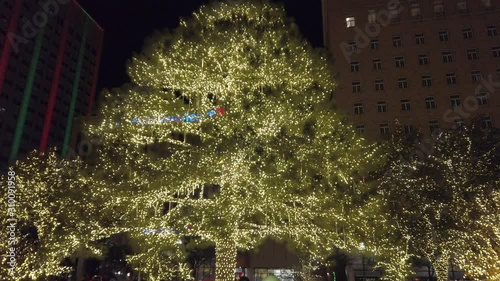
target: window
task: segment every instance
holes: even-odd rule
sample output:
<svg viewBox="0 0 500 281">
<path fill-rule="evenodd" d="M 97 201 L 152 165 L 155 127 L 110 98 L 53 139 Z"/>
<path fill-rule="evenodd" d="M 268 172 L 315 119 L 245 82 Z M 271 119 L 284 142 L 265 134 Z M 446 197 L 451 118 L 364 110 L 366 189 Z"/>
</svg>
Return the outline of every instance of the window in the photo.
<svg viewBox="0 0 500 281">
<path fill-rule="evenodd" d="M 411 125 L 404 125 L 404 133 L 408 135 L 409 134 L 413 133 L 414 129 L 415 128 Z"/>
<path fill-rule="evenodd" d="M 359 81 L 356 81 L 352 82 L 352 89 L 353 93 L 357 93 L 361 92 L 361 83 Z"/>
<path fill-rule="evenodd" d="M 432 85 L 432 80 L 430 75 L 423 75 L 422 78 L 422 86 L 425 87 L 431 87 Z"/>
<path fill-rule="evenodd" d="M 382 69 L 382 64 L 381 59 L 374 59 L 373 62 L 373 69 L 379 70 Z"/>
<path fill-rule="evenodd" d="M 354 106 L 354 113 L 355 115 L 359 115 L 363 114 L 363 107 L 362 103 L 355 103 Z"/>
<path fill-rule="evenodd" d="M 471 28 L 466 28 L 462 30 L 464 40 L 465 39 L 472 39 L 473 35 L 472 30 Z"/>
<path fill-rule="evenodd" d="M 424 34 L 422 33 L 417 33 L 419 34 L 415 34 L 416 44 L 419 45 L 424 44 L 425 40 L 424 38 Z"/>
<path fill-rule="evenodd" d="M 488 26 L 487 28 L 487 32 L 488 36 L 497 36 L 497 30 L 496 26 L 491 25 L 493 26 Z"/>
<path fill-rule="evenodd" d="M 453 62 L 453 60 L 452 53 L 450 52 L 443 52 L 442 55 L 443 61 L 444 63 L 448 63 Z"/>
<path fill-rule="evenodd" d="M 459 107 L 461 103 L 460 98 L 458 95 L 453 95 L 451 96 L 450 97 L 451 107 L 454 108 L 455 108 Z"/>
<path fill-rule="evenodd" d="M 476 98 L 479 106 L 480 105 L 486 105 L 488 102 L 487 103 L 488 97 L 486 92 L 482 92 L 480 93 L 476 96 Z"/>
<path fill-rule="evenodd" d="M 425 100 L 426 108 L 429 109 L 435 109 L 436 107 L 436 105 L 434 97 L 427 97 Z"/>
<path fill-rule="evenodd" d="M 439 34 L 439 40 L 442 42 L 447 42 L 449 38 L 448 33 L 447 31 L 440 31 Z"/>
<path fill-rule="evenodd" d="M 432 120 L 427 124 L 429 124 L 429 128 L 431 133 L 435 130 L 439 128 L 439 124 L 437 120 Z"/>
<path fill-rule="evenodd" d="M 346 17 L 346 27 L 349 28 L 354 27 L 355 25 L 355 18 L 353 17 Z"/>
<path fill-rule="evenodd" d="M 443 16 L 444 14 L 444 8 L 443 1 L 441 0 L 435 0 L 433 6 L 434 8 L 434 12 L 436 16 Z"/>
<path fill-rule="evenodd" d="M 467 4 L 468 3 L 464 0 L 461 0 L 457 2 L 457 9 L 458 11 L 463 13 L 468 11 Z"/>
<path fill-rule="evenodd" d="M 401 102 L 401 110 L 404 111 L 409 111 L 411 110 L 411 106 L 410 101 L 409 99 L 402 99 Z"/>
<path fill-rule="evenodd" d="M 419 55 L 418 60 L 419 60 L 419 64 L 422 65 L 427 65 L 429 63 L 428 58 L 428 56 L 426 55 Z"/>
<path fill-rule="evenodd" d="M 378 49 L 379 47 L 379 40 L 375 39 L 374 39 L 370 41 L 370 46 L 372 50 Z"/>
<path fill-rule="evenodd" d="M 380 134 L 385 136 L 389 134 L 389 125 L 387 123 L 383 123 L 379 125 L 380 129 Z"/>
<path fill-rule="evenodd" d="M 482 118 L 481 119 L 481 125 L 483 129 L 490 129 L 494 126 L 492 126 L 492 122 L 491 117 L 484 117 Z"/>
<path fill-rule="evenodd" d="M 393 47 L 402 47 L 402 40 L 400 36 L 393 36 L 392 39 L 393 43 Z"/>
<path fill-rule="evenodd" d="M 447 73 L 446 76 L 447 84 L 449 85 L 453 85 L 458 84 L 457 77 L 455 73 Z"/>
<path fill-rule="evenodd" d="M 481 71 L 477 70 L 473 70 L 472 72 L 471 70 L 472 81 L 477 83 L 481 81 L 482 77 L 482 75 Z"/>
<path fill-rule="evenodd" d="M 395 57 L 396 68 L 400 68 L 404 67 L 405 63 L 404 58 L 401 56 L 397 56 L 399 57 Z"/>
<path fill-rule="evenodd" d="M 476 60 L 478 59 L 478 55 L 476 49 L 469 49 L 468 48 L 467 53 L 468 60 Z"/>
<path fill-rule="evenodd" d="M 356 128 L 356 132 L 359 134 L 364 134 L 365 130 L 365 126 L 363 125 L 357 125 Z"/>
<path fill-rule="evenodd" d="M 464 119 L 460 117 L 456 117 L 454 121 L 456 127 L 459 128 L 464 126 Z"/>
<path fill-rule="evenodd" d="M 500 57 L 500 47 L 494 47 L 492 48 L 493 56 L 493 57 L 498 58 Z"/>
<path fill-rule="evenodd" d="M 407 78 L 398 78 L 398 86 L 400 89 L 404 88 L 408 88 L 408 83 Z"/>
<path fill-rule="evenodd" d="M 350 64 L 350 68 L 351 72 L 359 72 L 359 62 L 355 61 L 357 62 L 351 62 Z"/>
<path fill-rule="evenodd" d="M 375 24 L 377 19 L 376 11 L 374 10 L 369 10 L 368 13 L 368 23 L 373 24 Z"/>
<path fill-rule="evenodd" d="M 384 89 L 384 81 L 382 80 L 375 80 L 375 90 L 378 91 L 383 91 Z"/>
<path fill-rule="evenodd" d="M 377 109 L 379 113 L 387 112 L 387 105 L 385 101 L 380 101 L 378 102 L 377 103 Z"/>
<path fill-rule="evenodd" d="M 481 0 L 482 5 L 486 8 L 492 7 L 491 6 L 491 1 L 489 0 Z"/>
<path fill-rule="evenodd" d="M 415 18 L 420 18 L 421 16 L 421 9 L 419 4 L 417 3 L 413 3 L 411 6 L 411 16 Z"/>
<path fill-rule="evenodd" d="M 357 45 L 355 41 L 349 41 L 348 44 L 348 52 L 355 52 L 357 49 Z"/>
</svg>

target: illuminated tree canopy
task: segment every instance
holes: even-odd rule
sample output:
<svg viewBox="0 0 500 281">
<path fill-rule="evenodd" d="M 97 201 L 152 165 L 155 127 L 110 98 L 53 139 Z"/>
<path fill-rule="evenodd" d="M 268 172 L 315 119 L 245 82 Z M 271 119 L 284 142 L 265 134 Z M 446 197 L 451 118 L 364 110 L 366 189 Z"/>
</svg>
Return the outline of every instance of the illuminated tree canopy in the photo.
<svg viewBox="0 0 500 281">
<path fill-rule="evenodd" d="M 473 126 L 456 131 L 441 132 L 428 153 L 424 153 L 414 142 L 415 137 L 407 138 L 396 137 L 391 143 L 398 158 L 394 159 L 382 185 L 386 196 L 390 203 L 392 216 L 396 219 L 398 231 L 402 236 L 409 237 L 409 250 L 412 255 L 430 262 L 436 272 L 438 280 L 448 280 L 448 270 L 450 263 L 463 270 L 472 278 L 491 280 L 499 280 L 498 272 L 500 257 L 499 243 L 500 239 L 500 173 L 498 153 L 499 143 L 494 134 L 486 133 Z"/>
<path fill-rule="evenodd" d="M 284 8 L 272 4 L 243 2 L 220 3 L 203 7 L 171 34 L 165 33 L 157 34 L 143 50 L 130 61 L 128 71 L 133 83 L 106 93 L 101 112 L 104 121 L 88 127 L 89 131 L 103 140 L 102 159 L 99 169 L 101 176 L 113 178 L 118 196 L 109 204 L 122 205 L 123 223 L 134 236 L 144 235 L 145 243 L 173 244 L 181 236 L 189 236 L 216 244 L 216 275 L 218 280 L 233 280 L 237 249 L 252 249 L 267 238 L 286 240 L 300 251 L 306 251 L 315 259 L 324 258 L 333 247 L 348 249 L 359 245 L 366 227 L 366 215 L 361 210 L 367 204 L 377 205 L 364 195 L 363 179 L 379 153 L 373 146 L 366 145 L 343 118 L 331 110 L 330 95 L 335 85 L 325 54 L 312 48 L 300 35 L 295 24 L 285 17 Z M 191 122 L 165 122 L 165 117 L 207 113 L 213 110 L 218 114 Z M 147 124 L 135 122 L 139 120 L 163 120 Z M 158 230 L 145 235 L 142 230 Z"/>
</svg>

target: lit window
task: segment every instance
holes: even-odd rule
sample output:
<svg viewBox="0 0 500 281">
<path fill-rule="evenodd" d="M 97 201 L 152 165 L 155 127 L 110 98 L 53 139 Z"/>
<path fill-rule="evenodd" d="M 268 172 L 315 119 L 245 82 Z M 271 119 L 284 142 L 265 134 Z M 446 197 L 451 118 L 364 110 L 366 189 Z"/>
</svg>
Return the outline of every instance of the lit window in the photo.
<svg viewBox="0 0 500 281">
<path fill-rule="evenodd" d="M 407 78 L 398 78 L 398 87 L 401 88 L 399 89 L 408 88 L 408 83 Z"/>
<path fill-rule="evenodd" d="M 446 31 L 443 31 L 439 32 L 439 40 L 442 42 L 447 42 L 449 39 L 448 32 Z"/>
<path fill-rule="evenodd" d="M 377 19 L 376 11 L 374 10 L 369 10 L 368 13 L 368 21 L 371 25 L 372 24 L 376 23 Z"/>
<path fill-rule="evenodd" d="M 384 81 L 382 80 L 375 80 L 375 90 L 378 91 L 383 91 L 384 89 Z"/>
<path fill-rule="evenodd" d="M 380 134 L 383 135 L 388 135 L 389 133 L 389 127 L 388 123 L 383 123 L 379 125 L 380 129 Z"/>
<path fill-rule="evenodd" d="M 437 120 L 433 120 L 429 121 L 429 128 L 431 133 L 435 130 L 439 128 L 439 124 Z"/>
<path fill-rule="evenodd" d="M 359 115 L 363 114 L 363 107 L 362 103 L 355 103 L 354 106 L 354 113 L 355 115 Z"/>
<path fill-rule="evenodd" d="M 349 28 L 354 27 L 355 25 L 355 18 L 353 17 L 346 17 L 346 27 Z"/>
<path fill-rule="evenodd" d="M 370 46 L 372 50 L 378 49 L 379 47 L 379 40 L 375 39 L 370 41 Z"/>
<path fill-rule="evenodd" d="M 493 26 L 488 26 L 487 29 L 488 36 L 497 36 L 497 30 L 496 26 L 495 26 L 491 25 Z"/>
<path fill-rule="evenodd" d="M 471 73 L 472 81 L 477 83 L 481 81 L 482 77 L 482 75 L 481 71 L 477 70 L 475 70 L 471 71 Z"/>
<path fill-rule="evenodd" d="M 357 93 L 361 92 L 361 83 L 358 81 L 354 81 L 356 82 L 352 82 L 352 89 L 353 93 Z"/>
<path fill-rule="evenodd" d="M 426 108 L 429 109 L 435 109 L 436 107 L 436 105 L 434 97 L 427 97 L 425 100 Z"/>
<path fill-rule="evenodd" d="M 425 87 L 431 87 L 432 85 L 432 80 L 430 75 L 426 75 L 422 76 L 422 86 Z"/>
<path fill-rule="evenodd" d="M 447 73 L 446 76 L 447 84 L 449 85 L 453 85 L 458 84 L 458 82 L 457 77 L 455 73 Z"/>
<path fill-rule="evenodd" d="M 417 3 L 413 3 L 411 6 L 411 16 L 416 18 L 420 18 L 421 16 L 421 9 L 419 4 Z"/>
<path fill-rule="evenodd" d="M 488 96 L 486 92 L 483 92 L 479 93 L 476 97 L 477 101 L 479 105 L 486 105 L 488 102 Z"/>
<path fill-rule="evenodd" d="M 443 62 L 445 63 L 449 63 L 453 62 L 453 60 L 452 53 L 450 52 L 443 52 L 442 54 Z"/>
<path fill-rule="evenodd" d="M 493 128 L 491 117 L 484 117 L 482 118 L 481 119 L 481 125 L 483 129 L 489 129 Z"/>
<path fill-rule="evenodd" d="M 373 69 L 378 70 L 382 69 L 382 64 L 381 59 L 374 59 L 373 62 Z"/>
<path fill-rule="evenodd" d="M 393 43 L 393 47 L 402 47 L 402 40 L 400 36 L 393 36 L 392 39 Z"/>
<path fill-rule="evenodd" d="M 433 6 L 434 7 L 434 11 L 435 15 L 440 16 L 444 15 L 444 8 L 443 1 L 441 0 L 435 0 Z"/>
<path fill-rule="evenodd" d="M 419 33 L 415 35 L 416 40 L 416 44 L 419 45 L 424 44 L 425 40 L 424 39 L 424 35 L 423 33 Z"/>
<path fill-rule="evenodd" d="M 404 111 L 409 111 L 411 110 L 411 106 L 410 101 L 409 99 L 404 99 L 402 100 L 401 101 L 401 110 Z"/>
<path fill-rule="evenodd" d="M 356 132 L 359 134 L 364 134 L 365 130 L 365 126 L 363 125 L 357 125 L 356 128 Z"/>
<path fill-rule="evenodd" d="M 427 65 L 429 63 L 428 58 L 428 56 L 426 55 L 419 55 L 419 59 L 418 57 L 419 63 L 421 65 Z"/>
<path fill-rule="evenodd" d="M 461 104 L 460 97 L 457 95 L 453 95 L 451 96 L 450 97 L 451 107 L 454 108 L 456 108 L 460 106 Z"/>
<path fill-rule="evenodd" d="M 359 62 L 355 61 L 357 62 L 351 62 L 350 64 L 350 68 L 351 72 L 359 72 Z"/>
<path fill-rule="evenodd" d="M 491 0 L 481 0 L 482 5 L 487 8 L 491 7 Z"/>
<path fill-rule="evenodd" d="M 469 49 L 468 48 L 467 53 L 468 60 L 476 60 L 478 59 L 478 55 L 476 49 Z"/>
<path fill-rule="evenodd" d="M 471 28 L 466 28 L 462 30 L 464 40 L 465 39 L 472 39 L 473 35 L 472 30 Z"/>
<path fill-rule="evenodd" d="M 497 58 L 500 57 L 500 47 L 494 47 L 493 49 L 492 47 L 493 57 Z"/>
<path fill-rule="evenodd" d="M 397 56 L 399 57 L 395 57 L 395 60 L 396 68 L 401 68 L 405 66 L 405 62 L 403 57 L 401 56 Z"/>
<path fill-rule="evenodd" d="M 377 102 L 377 110 L 380 114 L 381 113 L 387 112 L 387 105 L 385 101 L 381 101 Z"/>
<path fill-rule="evenodd" d="M 467 6 L 467 2 L 465 0 L 461 0 L 457 2 L 457 10 L 460 12 L 467 12 L 468 10 Z"/>
</svg>

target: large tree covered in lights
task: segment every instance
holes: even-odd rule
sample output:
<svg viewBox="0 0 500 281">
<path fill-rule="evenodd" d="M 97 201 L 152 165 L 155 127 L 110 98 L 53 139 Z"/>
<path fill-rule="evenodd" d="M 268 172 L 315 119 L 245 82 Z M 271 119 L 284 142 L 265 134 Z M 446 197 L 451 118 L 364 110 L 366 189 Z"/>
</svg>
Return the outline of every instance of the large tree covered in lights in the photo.
<svg viewBox="0 0 500 281">
<path fill-rule="evenodd" d="M 432 143 L 419 142 L 417 136 L 403 137 L 399 134 L 392 141 L 395 158 L 391 163 L 390 172 L 386 174 L 382 184 L 385 195 L 390 204 L 394 225 L 398 226 L 397 235 L 409 238 L 409 254 L 431 264 L 438 280 L 448 280 L 448 271 L 451 264 L 456 269 L 463 269 L 469 277 L 480 280 L 499 280 L 498 272 L 500 257 L 499 243 L 500 239 L 500 192 L 499 143 L 494 134 L 484 132 L 474 126 L 454 131 L 440 132 Z"/>
<path fill-rule="evenodd" d="M 284 8 L 272 4 L 241 1 L 217 3 L 203 7 L 188 20 L 182 20 L 179 28 L 172 33 L 160 33 L 149 42 L 141 54 L 134 55 L 127 69 L 133 83 L 106 94 L 101 108 L 102 122 L 88 126 L 89 131 L 103 140 L 102 157 L 95 177 L 109 178 L 116 190 L 115 199 L 109 201 L 109 207 L 117 210 L 128 232 L 150 248 L 138 258 L 142 267 L 161 268 L 161 258 L 181 257 L 171 248 L 188 236 L 203 243 L 210 242 L 216 246 L 216 280 L 233 281 L 237 249 L 252 249 L 267 238 L 286 240 L 300 252 L 306 252 L 315 260 L 327 255 L 333 247 L 349 249 L 360 244 L 366 231 L 367 206 L 376 206 L 365 193 L 364 177 L 377 153 L 376 149 L 364 144 L 345 121 L 331 109 L 330 95 L 335 85 L 325 54 L 312 48 L 300 35 L 296 25 L 285 17 Z M 156 275 L 149 269 L 150 278 L 168 278 L 168 269 Z"/>
</svg>

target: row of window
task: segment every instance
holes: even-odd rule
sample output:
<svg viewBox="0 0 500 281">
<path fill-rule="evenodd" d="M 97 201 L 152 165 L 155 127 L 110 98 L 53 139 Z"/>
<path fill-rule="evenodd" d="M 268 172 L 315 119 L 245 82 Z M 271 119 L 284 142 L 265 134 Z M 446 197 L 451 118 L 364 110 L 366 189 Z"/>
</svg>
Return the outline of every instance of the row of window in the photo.
<svg viewBox="0 0 500 281">
<path fill-rule="evenodd" d="M 492 117 L 486 116 L 481 118 L 481 127 L 484 129 L 489 129 L 493 128 Z M 380 134 L 385 136 L 390 134 L 390 129 L 388 123 L 382 123 L 378 125 Z M 440 128 L 439 123 L 436 119 L 428 121 L 428 126 L 431 132 L 439 128 Z M 413 125 L 403 125 L 403 129 L 405 134 L 409 134 L 414 132 L 415 130 Z M 356 131 L 360 134 L 364 134 L 366 129 L 365 125 L 356 125 Z M 464 125 L 464 120 L 461 118 L 456 118 L 454 121 L 458 128 Z"/>
<path fill-rule="evenodd" d="M 421 6 L 417 1 L 413 0 L 414 1 L 410 1 L 411 6 L 410 7 L 409 13 L 413 20 L 421 20 L 423 17 Z M 446 10 L 444 5 L 443 0 L 433 0 L 433 13 L 435 17 L 442 17 L 446 15 Z M 458 0 L 456 3 L 456 12 L 460 14 L 465 14 L 469 13 L 469 10 L 467 0 Z M 368 24 L 377 24 L 378 18 L 377 11 L 374 9 L 370 9 L 368 12 Z M 349 16 L 345 18 L 346 22 L 346 27 L 351 28 L 356 26 L 356 20 L 354 16 Z M 391 16 L 390 20 L 394 23 L 401 22 L 399 11 L 391 11 Z M 483 7 L 487 9 L 491 8 L 491 0 L 481 0 Z"/>
<path fill-rule="evenodd" d="M 450 98 L 451 108 L 458 108 L 461 104 L 461 100 L 459 95 L 451 95 Z M 488 97 L 487 93 L 481 93 L 476 96 L 477 104 L 480 105 L 486 105 L 488 102 Z M 425 105 L 426 109 L 436 109 L 436 102 L 434 97 L 425 97 Z M 409 99 L 401 99 L 400 102 L 401 107 L 401 111 L 406 112 L 411 111 L 411 103 Z M 363 103 L 354 103 L 353 107 L 353 111 L 355 115 L 363 115 L 364 111 Z M 388 111 L 387 103 L 384 101 L 378 101 L 376 105 L 378 113 L 383 113 Z"/>
<path fill-rule="evenodd" d="M 458 85 L 458 78 L 456 73 L 446 73 L 446 83 L 449 85 Z M 421 75 L 421 81 L 422 87 L 432 87 L 433 81 L 431 75 Z M 374 81 L 374 86 L 375 91 L 385 91 L 385 83 L 383 79 L 378 79 Z M 471 72 L 471 76 L 472 82 L 477 83 L 482 80 L 482 75 L 481 71 L 475 70 Z M 408 88 L 408 79 L 404 77 L 398 78 L 397 82 L 400 89 L 404 89 Z M 357 93 L 361 92 L 361 81 L 352 81 L 352 92 Z"/>
</svg>

